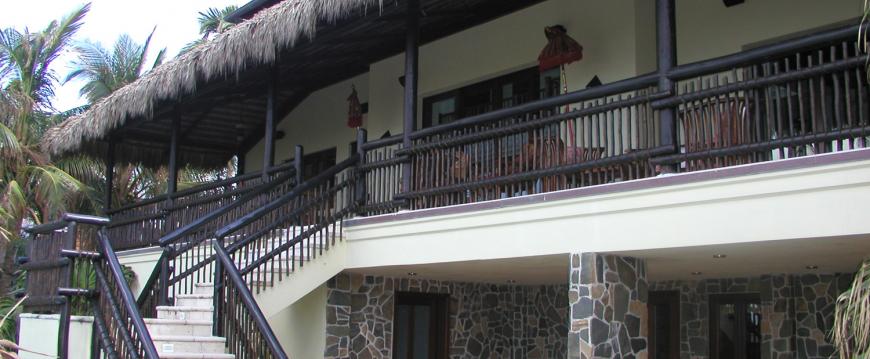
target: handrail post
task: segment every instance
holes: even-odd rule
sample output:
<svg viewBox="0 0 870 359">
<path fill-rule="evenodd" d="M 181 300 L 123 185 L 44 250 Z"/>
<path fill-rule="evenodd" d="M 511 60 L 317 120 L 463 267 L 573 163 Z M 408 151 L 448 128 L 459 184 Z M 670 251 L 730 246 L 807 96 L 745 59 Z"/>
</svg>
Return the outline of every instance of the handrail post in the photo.
<svg viewBox="0 0 870 359">
<path fill-rule="evenodd" d="M 303 161 L 304 153 L 304 147 L 301 145 L 295 145 L 294 161 L 294 165 L 296 180 L 296 186 L 302 183 L 304 179 L 304 165 Z"/>
<path fill-rule="evenodd" d="M 158 306 L 164 306 L 169 305 L 169 283 L 168 283 L 170 275 L 169 257 L 170 257 L 171 250 L 168 247 L 164 249 L 165 255 L 161 256 L 159 266 L 160 273 L 158 282 L 159 287 L 157 293 L 158 291 Z"/>
<path fill-rule="evenodd" d="M 70 298 L 64 298 L 59 314 L 58 343 L 57 352 L 60 357 L 64 358 L 68 355 L 71 312 L 71 307 Z M 77 226 L 76 222 L 70 222 L 67 226 L 63 245 L 63 249 L 71 250 L 75 249 L 75 245 Z M 62 287 L 66 288 L 70 287 L 74 273 L 74 266 L 75 260 L 71 259 L 65 268 L 66 272 L 61 278 L 62 283 L 58 283 L 58 288 Z M 62 257 L 59 252 L 58 257 Z"/>
<path fill-rule="evenodd" d="M 356 146 L 356 150 L 359 160 L 357 163 L 357 175 L 354 199 L 360 207 L 367 202 L 366 172 L 359 170 L 366 161 L 366 152 L 363 145 L 367 142 L 367 131 L 360 127 L 357 132 Z"/>
<path fill-rule="evenodd" d="M 223 270 L 221 261 L 216 259 L 214 267 L 214 273 L 213 288 L 214 292 L 213 297 L 213 316 L 212 323 L 213 335 L 219 337 L 223 335 L 223 330 L 220 319 L 221 314 L 223 311 L 223 280 L 222 282 L 223 274 Z M 218 245 L 223 246 L 224 241 L 224 237 L 219 237 L 214 240 Z"/>
<path fill-rule="evenodd" d="M 677 63 L 675 12 L 675 0 L 656 0 L 656 22 L 658 77 L 658 91 L 674 91 L 675 83 L 668 76 Z M 677 152 L 677 132 L 676 107 L 661 108 L 659 113 L 660 125 L 660 145 L 673 147 L 673 152 Z M 665 172 L 672 172 L 676 169 L 669 166 L 661 170 Z"/>
</svg>

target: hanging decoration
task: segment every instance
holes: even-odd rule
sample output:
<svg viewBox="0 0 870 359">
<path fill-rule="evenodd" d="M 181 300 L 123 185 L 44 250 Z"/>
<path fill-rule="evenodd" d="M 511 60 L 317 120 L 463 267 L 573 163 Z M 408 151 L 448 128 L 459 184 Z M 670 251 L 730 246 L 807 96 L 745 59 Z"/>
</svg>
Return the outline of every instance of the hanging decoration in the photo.
<svg viewBox="0 0 870 359">
<path fill-rule="evenodd" d="M 575 40 L 568 35 L 566 29 L 561 25 L 555 25 L 553 26 L 545 27 L 545 33 L 548 43 L 541 52 L 538 58 L 539 64 L 539 70 L 542 72 L 558 67 L 560 68 L 560 81 L 562 85 L 561 92 L 566 94 L 568 89 L 565 65 L 578 61 L 583 58 L 583 47 Z M 568 147 L 574 147 L 575 141 L 574 126 L 568 126 Z M 564 110 L 566 112 L 570 110 L 567 104 Z"/>
<path fill-rule="evenodd" d="M 358 128 L 362 126 L 363 115 L 362 112 L 362 106 L 359 100 L 357 92 L 354 85 L 352 85 L 352 91 L 350 95 L 347 100 L 349 105 L 348 112 L 348 117 L 347 126 L 351 128 Z"/>
<path fill-rule="evenodd" d="M 583 59 L 583 47 L 575 40 L 568 35 L 566 29 L 561 25 L 553 25 L 545 28 L 545 32 L 548 42 L 538 57 L 540 71 L 543 72 L 547 70 L 569 64 Z"/>
</svg>

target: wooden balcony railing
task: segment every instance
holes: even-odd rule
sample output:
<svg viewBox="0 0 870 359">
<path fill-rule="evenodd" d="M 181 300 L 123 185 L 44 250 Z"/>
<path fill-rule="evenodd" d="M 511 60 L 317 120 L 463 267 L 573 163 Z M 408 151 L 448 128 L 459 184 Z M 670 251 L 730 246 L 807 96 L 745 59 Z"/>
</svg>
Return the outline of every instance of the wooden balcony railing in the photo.
<svg viewBox="0 0 870 359">
<path fill-rule="evenodd" d="M 361 163 L 362 215 L 389 213 L 399 208 L 423 209 L 519 196 L 650 177 L 665 172 L 686 172 L 867 147 L 870 137 L 870 101 L 866 67 L 868 58 L 857 42 L 858 25 L 852 25 L 709 60 L 678 66 L 664 74 L 677 84 L 673 89 L 662 91 L 657 86 L 661 74 L 655 73 L 461 119 L 411 133 L 413 146 L 401 149 L 401 135 L 372 142 L 358 141 Z M 401 165 L 409 163 L 412 168 L 411 188 L 401 188 Z M 674 109 L 675 122 L 662 122 L 661 109 Z M 662 126 L 677 134 L 675 140 L 662 139 Z"/>
</svg>

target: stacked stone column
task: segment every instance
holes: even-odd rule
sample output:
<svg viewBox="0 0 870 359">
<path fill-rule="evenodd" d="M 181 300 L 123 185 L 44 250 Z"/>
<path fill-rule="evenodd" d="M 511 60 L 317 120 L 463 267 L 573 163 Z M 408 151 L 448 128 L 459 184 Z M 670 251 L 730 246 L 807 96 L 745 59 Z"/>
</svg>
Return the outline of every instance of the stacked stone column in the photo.
<svg viewBox="0 0 870 359">
<path fill-rule="evenodd" d="M 575 253 L 570 255 L 569 297 L 570 313 L 570 326 L 568 348 L 568 358 L 573 359 L 606 358 L 647 358 L 647 312 L 648 290 L 645 262 L 634 258 L 594 253 Z"/>
</svg>

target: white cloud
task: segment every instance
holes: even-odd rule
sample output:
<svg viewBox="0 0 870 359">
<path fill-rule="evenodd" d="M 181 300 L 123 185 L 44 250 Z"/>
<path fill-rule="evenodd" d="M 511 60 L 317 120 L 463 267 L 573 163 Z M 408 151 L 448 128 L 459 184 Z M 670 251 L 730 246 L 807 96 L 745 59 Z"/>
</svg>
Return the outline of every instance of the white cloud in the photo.
<svg viewBox="0 0 870 359">
<path fill-rule="evenodd" d="M 77 39 L 86 39 L 100 43 L 106 47 L 111 46 L 120 34 L 127 33 L 138 42 L 143 42 L 153 28 L 157 27 L 152 41 L 151 56 L 164 47 L 167 48 L 169 58 L 174 57 L 184 45 L 198 37 L 198 13 L 210 7 L 222 8 L 228 5 L 243 5 L 247 0 L 151 0 L 146 2 L 127 0 L 92 0 L 91 10 L 85 19 L 85 24 L 77 35 Z M 3 0 L 3 10 L 0 14 L 0 28 L 13 27 L 19 29 L 27 27 L 34 31 L 42 30 L 50 21 L 60 18 L 86 2 L 65 0 L 41 0 L 37 1 Z M 72 82 L 57 89 L 57 95 L 53 105 L 60 110 L 64 110 L 79 106 L 86 102 L 77 95 L 81 84 Z M 66 54 L 55 63 L 54 69 L 62 79 L 69 71 L 69 61 L 73 58 L 71 54 Z"/>
</svg>

